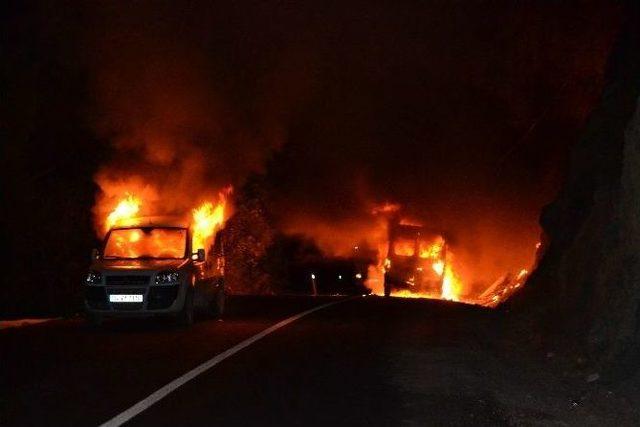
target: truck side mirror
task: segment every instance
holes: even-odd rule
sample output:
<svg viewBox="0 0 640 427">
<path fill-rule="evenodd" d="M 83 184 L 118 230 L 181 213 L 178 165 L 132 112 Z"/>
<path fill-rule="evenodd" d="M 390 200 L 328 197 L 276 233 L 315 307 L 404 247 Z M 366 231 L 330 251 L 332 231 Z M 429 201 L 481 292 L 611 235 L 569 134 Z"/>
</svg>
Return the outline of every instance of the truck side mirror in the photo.
<svg viewBox="0 0 640 427">
<path fill-rule="evenodd" d="M 100 254 L 98 249 L 94 248 L 91 253 L 91 258 L 92 260 L 96 260 L 99 259 Z"/>
<path fill-rule="evenodd" d="M 205 260 L 205 250 L 203 249 L 198 249 L 196 255 L 196 260 L 200 262 L 206 261 Z"/>
</svg>

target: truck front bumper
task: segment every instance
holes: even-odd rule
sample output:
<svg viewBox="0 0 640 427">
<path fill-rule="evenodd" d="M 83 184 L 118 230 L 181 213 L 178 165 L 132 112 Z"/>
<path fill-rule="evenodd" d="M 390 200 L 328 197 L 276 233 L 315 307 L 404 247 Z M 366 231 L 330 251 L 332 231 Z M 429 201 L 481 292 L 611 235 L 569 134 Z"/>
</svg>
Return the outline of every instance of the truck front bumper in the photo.
<svg viewBox="0 0 640 427">
<path fill-rule="evenodd" d="M 177 314 L 183 308 L 187 287 L 183 284 L 163 286 L 152 285 L 131 287 L 125 286 L 114 287 L 97 285 L 85 285 L 85 310 L 89 313 L 117 317 L 129 317 Z M 117 301 L 123 299 L 134 299 L 137 301 Z"/>
</svg>

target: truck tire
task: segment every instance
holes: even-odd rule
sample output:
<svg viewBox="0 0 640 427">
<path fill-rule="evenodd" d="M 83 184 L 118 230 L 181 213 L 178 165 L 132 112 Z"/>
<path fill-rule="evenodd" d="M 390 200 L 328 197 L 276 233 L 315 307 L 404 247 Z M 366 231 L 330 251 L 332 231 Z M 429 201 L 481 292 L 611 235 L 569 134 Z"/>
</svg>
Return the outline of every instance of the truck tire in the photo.
<svg viewBox="0 0 640 427">
<path fill-rule="evenodd" d="M 186 327 L 191 326 L 194 322 L 194 308 L 193 289 L 188 287 L 183 307 L 177 316 L 176 321 L 179 326 Z"/>
</svg>

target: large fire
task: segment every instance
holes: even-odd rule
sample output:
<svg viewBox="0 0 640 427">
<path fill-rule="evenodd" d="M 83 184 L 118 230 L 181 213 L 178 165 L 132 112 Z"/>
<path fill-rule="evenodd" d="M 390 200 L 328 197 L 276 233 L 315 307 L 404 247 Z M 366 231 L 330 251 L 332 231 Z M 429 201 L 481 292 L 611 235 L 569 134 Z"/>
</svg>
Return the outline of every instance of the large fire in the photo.
<svg viewBox="0 0 640 427">
<path fill-rule="evenodd" d="M 193 251 L 200 249 L 209 249 L 216 232 L 222 228 L 228 214 L 228 196 L 231 191 L 231 186 L 219 192 L 217 201 L 205 201 L 191 210 L 191 217 L 184 217 L 189 214 L 182 214 L 185 223 L 190 223 Z M 173 234 L 158 229 L 150 237 L 143 239 L 138 230 L 132 230 L 113 237 L 113 248 L 109 248 L 120 256 L 135 257 L 137 248 L 141 250 L 163 253 L 168 257 L 174 257 L 184 251 L 184 248 L 180 249 L 180 239 Z M 144 200 L 142 195 L 135 194 L 131 191 L 126 191 L 123 197 L 115 203 L 115 207 L 105 215 L 95 219 L 101 224 L 99 228 L 104 236 L 113 226 L 126 226 L 135 224 L 144 207 Z M 126 246 L 127 253 L 118 253 Z M 126 243 L 118 246 L 117 242 Z M 146 212 L 154 213 L 152 209 Z"/>
<path fill-rule="evenodd" d="M 422 265 L 425 261 L 435 275 L 441 278 L 440 287 L 428 289 L 418 287 L 417 276 L 407 276 L 406 286 L 392 288 L 391 296 L 410 298 L 430 298 L 462 302 L 494 307 L 503 302 L 526 283 L 530 269 L 521 269 L 515 274 L 506 273 L 492 283 L 479 288 L 477 283 L 473 285 L 464 279 L 464 275 L 459 271 L 470 271 L 469 266 L 462 265 L 460 259 L 455 256 L 455 248 L 441 235 L 428 239 L 418 232 L 418 236 L 400 237 L 378 243 L 378 263 L 369 269 L 367 285 L 375 294 L 382 295 L 386 274 L 394 270 L 393 256 L 408 259 L 414 259 L 419 273 L 424 274 Z M 382 216 L 385 220 L 379 222 L 379 225 L 388 229 L 394 221 L 401 226 L 421 227 L 420 222 L 396 219 L 400 209 L 398 205 L 387 203 L 372 210 L 372 214 Z M 378 233 L 376 235 L 389 235 L 389 233 Z M 541 246 L 537 243 L 536 250 Z"/>
<path fill-rule="evenodd" d="M 444 239 L 440 236 L 435 241 L 427 244 L 424 242 L 419 242 L 418 255 L 420 259 L 428 260 L 431 268 L 436 274 L 442 278 L 441 292 L 437 293 L 424 292 L 408 290 L 397 290 L 392 295 L 397 296 L 418 298 L 422 297 L 431 298 L 438 298 L 446 300 L 457 301 L 461 300 L 460 294 L 463 289 L 463 285 L 459 275 L 455 272 L 453 264 L 453 254 L 449 248 L 447 248 Z M 412 241 L 408 240 L 399 240 L 394 243 L 392 250 L 399 256 L 412 257 L 415 253 L 415 247 Z M 390 263 L 388 259 L 378 268 L 384 273 L 386 269 L 390 268 Z"/>
<path fill-rule="evenodd" d="M 400 289 L 392 292 L 392 296 L 408 298 L 428 298 L 462 302 L 494 307 L 507 299 L 524 284 L 529 274 L 529 269 L 522 269 L 514 276 L 506 274 L 491 285 L 479 295 L 473 295 L 469 293 L 462 278 L 456 271 L 454 254 L 450 248 L 447 249 L 444 260 L 440 259 L 440 253 L 443 249 L 442 243 L 436 243 L 427 247 L 418 255 L 422 258 L 427 258 L 432 261 L 431 268 L 437 275 L 442 277 L 442 284 L 440 292 L 421 292 L 410 289 Z M 367 284 L 375 293 L 381 295 L 381 284 L 384 280 L 385 269 L 390 267 L 388 259 L 370 268 L 368 274 L 369 278 Z M 398 245 L 394 247 L 400 255 L 413 256 L 413 250 L 406 245 Z"/>
<path fill-rule="evenodd" d="M 462 283 L 460 279 L 456 274 L 451 266 L 447 264 L 444 270 L 444 275 L 441 294 L 441 298 L 446 300 L 459 301 L 462 288 Z"/>
</svg>

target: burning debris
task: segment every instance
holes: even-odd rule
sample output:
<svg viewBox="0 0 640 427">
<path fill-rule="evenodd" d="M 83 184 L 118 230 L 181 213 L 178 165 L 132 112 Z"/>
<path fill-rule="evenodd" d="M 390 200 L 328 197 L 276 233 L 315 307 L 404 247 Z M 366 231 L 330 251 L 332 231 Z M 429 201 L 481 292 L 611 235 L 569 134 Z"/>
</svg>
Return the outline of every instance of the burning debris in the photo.
<svg viewBox="0 0 640 427">
<path fill-rule="evenodd" d="M 530 272 L 526 269 L 522 269 L 515 277 L 508 273 L 498 279 L 481 294 L 477 299 L 478 303 L 485 306 L 495 307 L 505 301 L 525 284 Z"/>
</svg>

